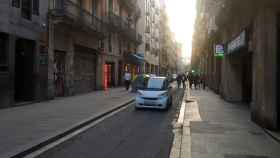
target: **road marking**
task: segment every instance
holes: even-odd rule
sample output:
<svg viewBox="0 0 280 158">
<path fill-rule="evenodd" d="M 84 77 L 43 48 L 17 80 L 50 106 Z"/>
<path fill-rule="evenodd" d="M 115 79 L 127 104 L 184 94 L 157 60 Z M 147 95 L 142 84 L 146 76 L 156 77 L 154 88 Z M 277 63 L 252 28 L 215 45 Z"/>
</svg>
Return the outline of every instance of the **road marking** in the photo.
<svg viewBox="0 0 280 158">
<path fill-rule="evenodd" d="M 87 125 L 59 139 L 41 148 L 40 149 L 33 152 L 23 157 L 26 158 L 33 158 L 37 157 L 45 152 L 46 152 L 51 149 L 71 139 L 76 136 L 81 134 L 91 128 L 92 128 L 100 123 L 105 120 L 126 109 L 133 103 L 129 103 L 131 104 L 127 104 L 127 105 L 120 108 L 115 111 L 112 112 L 103 117 L 98 119 Z"/>
</svg>

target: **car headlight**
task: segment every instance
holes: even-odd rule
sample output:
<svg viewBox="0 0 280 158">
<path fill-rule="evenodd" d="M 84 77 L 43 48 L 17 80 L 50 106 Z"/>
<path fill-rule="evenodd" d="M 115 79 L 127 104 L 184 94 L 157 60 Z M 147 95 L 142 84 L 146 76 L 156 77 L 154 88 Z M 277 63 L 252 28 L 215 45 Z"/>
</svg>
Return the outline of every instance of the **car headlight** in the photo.
<svg viewBox="0 0 280 158">
<path fill-rule="evenodd" d="M 142 91 L 137 91 L 137 95 L 141 96 L 142 95 L 144 94 L 140 92 Z"/>
<path fill-rule="evenodd" d="M 158 97 L 166 97 L 168 93 L 167 92 L 165 92 L 163 93 Z"/>
</svg>

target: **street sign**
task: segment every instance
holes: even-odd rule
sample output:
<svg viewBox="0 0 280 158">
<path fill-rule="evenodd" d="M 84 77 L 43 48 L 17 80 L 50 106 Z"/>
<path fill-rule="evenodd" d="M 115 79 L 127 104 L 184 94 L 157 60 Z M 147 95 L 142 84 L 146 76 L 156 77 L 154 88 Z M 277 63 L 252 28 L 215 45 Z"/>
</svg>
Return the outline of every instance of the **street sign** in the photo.
<svg viewBox="0 0 280 158">
<path fill-rule="evenodd" d="M 222 44 L 217 44 L 219 45 L 215 45 L 215 52 L 214 56 L 217 57 L 223 57 L 225 53 L 224 45 Z"/>
</svg>

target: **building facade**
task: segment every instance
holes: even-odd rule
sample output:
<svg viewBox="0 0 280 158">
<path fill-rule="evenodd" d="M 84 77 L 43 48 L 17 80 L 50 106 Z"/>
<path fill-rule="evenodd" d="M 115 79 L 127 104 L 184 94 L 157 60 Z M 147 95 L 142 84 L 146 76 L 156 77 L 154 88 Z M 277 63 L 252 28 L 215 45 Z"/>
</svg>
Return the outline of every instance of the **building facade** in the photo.
<svg viewBox="0 0 280 158">
<path fill-rule="evenodd" d="M 279 2 L 275 0 L 263 1 L 233 1 L 225 0 L 217 2 L 213 0 L 211 1 L 200 0 L 198 3 L 198 15 L 196 23 L 196 30 L 193 42 L 193 49 L 192 64 L 193 68 L 198 70 L 207 76 L 209 86 L 221 95 L 225 100 L 233 102 L 240 102 L 245 103 L 250 106 L 252 119 L 260 125 L 266 128 L 273 129 L 280 129 L 279 83 L 277 82 L 279 79 L 279 14 Z M 224 48 L 224 57 L 215 57 L 215 46 L 222 45 Z"/>
<path fill-rule="evenodd" d="M 160 29 L 160 4 L 158 0 L 145 0 L 139 1 L 141 0 L 138 1 L 141 11 L 141 15 L 140 20 L 139 20 L 137 25 L 143 37 L 143 42 L 138 48 L 138 52 L 143 54 L 145 59 L 145 64 L 144 62 L 143 68 L 144 72 L 148 74 L 159 74 L 159 63 L 160 41 L 160 37 L 159 33 Z"/>
<path fill-rule="evenodd" d="M 7 107 L 11 105 L 24 103 L 31 101 L 38 101 L 47 97 L 47 43 L 46 39 L 47 29 L 47 23 L 48 1 L 40 0 L 7 0 L 0 2 L 0 8 L 1 12 L 0 15 L 0 108 Z"/>
<path fill-rule="evenodd" d="M 108 87 L 113 87 L 122 84 L 122 77 L 125 70 L 135 73 L 137 69 L 137 62 L 130 62 L 135 60 L 130 60 L 136 52 L 136 48 L 142 41 L 141 37 L 136 31 L 136 23 L 140 16 L 140 10 L 135 0 L 134 1 L 124 0 L 65 0 L 61 1 L 57 0 L 52 0 L 50 6 L 50 19 L 49 40 L 50 44 L 49 51 L 49 92 L 50 96 L 58 96 L 73 95 L 81 93 L 86 93 L 95 90 L 103 89 L 105 86 L 105 81 Z"/>
</svg>

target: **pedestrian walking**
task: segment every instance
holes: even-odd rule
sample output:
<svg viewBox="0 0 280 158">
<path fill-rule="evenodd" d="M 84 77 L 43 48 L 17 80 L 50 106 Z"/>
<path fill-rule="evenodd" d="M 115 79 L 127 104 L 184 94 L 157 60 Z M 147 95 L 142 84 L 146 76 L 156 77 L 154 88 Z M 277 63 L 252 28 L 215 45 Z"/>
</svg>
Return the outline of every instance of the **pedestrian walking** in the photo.
<svg viewBox="0 0 280 158">
<path fill-rule="evenodd" d="M 178 87 L 179 89 L 181 86 L 182 78 L 181 74 L 178 74 L 177 78 L 176 79 Z"/>
<path fill-rule="evenodd" d="M 186 86 L 187 78 L 185 74 L 182 74 L 182 79 L 183 87 L 185 90 Z"/>
<path fill-rule="evenodd" d="M 126 90 L 128 91 L 130 86 L 131 80 L 131 72 L 130 74 L 127 70 L 124 75 L 124 79 L 125 85 Z"/>
<path fill-rule="evenodd" d="M 188 76 L 189 84 L 191 90 L 193 87 L 194 82 L 194 78 L 192 73 L 189 73 Z"/>
</svg>

